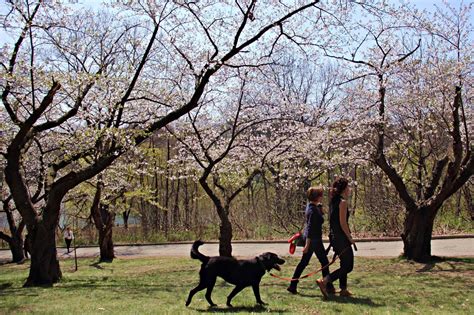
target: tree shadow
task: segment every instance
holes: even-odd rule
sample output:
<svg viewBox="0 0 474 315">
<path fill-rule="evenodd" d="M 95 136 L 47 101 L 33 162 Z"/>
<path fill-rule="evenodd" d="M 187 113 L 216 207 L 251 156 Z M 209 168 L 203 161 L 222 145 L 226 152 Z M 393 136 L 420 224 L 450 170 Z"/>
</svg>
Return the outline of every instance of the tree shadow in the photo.
<svg viewBox="0 0 474 315">
<path fill-rule="evenodd" d="M 109 264 L 113 263 L 113 260 L 100 260 L 98 261 L 93 263 L 88 266 L 94 267 L 100 270 L 106 269 L 100 265 L 103 264 Z"/>
<path fill-rule="evenodd" d="M 13 284 L 11 283 L 4 283 L 0 284 L 0 291 L 4 291 L 6 289 L 11 288 Z"/>
<path fill-rule="evenodd" d="M 459 265 L 465 264 L 470 265 L 474 265 L 474 258 L 467 257 L 463 258 L 455 257 L 443 257 L 433 256 L 431 260 L 428 262 L 421 268 L 415 271 L 420 273 L 427 272 L 464 272 L 467 270 L 459 269 Z M 447 269 L 439 265 L 441 263 L 445 263 L 451 268 Z"/>
<path fill-rule="evenodd" d="M 201 309 L 195 308 L 192 310 L 202 313 L 237 313 L 241 312 L 252 313 L 282 313 L 287 312 L 287 310 L 277 309 L 273 310 L 269 310 L 264 306 L 258 304 L 254 306 L 247 306 L 227 307 L 227 306 L 220 308 L 222 307 L 209 307 L 205 309 Z"/>
<path fill-rule="evenodd" d="M 21 261 L 17 262 L 12 261 L 14 260 L 8 259 L 4 260 L 0 260 L 0 266 L 7 265 L 21 265 L 25 264 L 31 259 L 27 258 L 26 258 Z"/>
<path fill-rule="evenodd" d="M 93 263 L 88 266 L 90 266 L 100 270 L 102 270 L 105 268 L 100 265 L 102 262 L 98 261 L 98 262 Z"/>
</svg>

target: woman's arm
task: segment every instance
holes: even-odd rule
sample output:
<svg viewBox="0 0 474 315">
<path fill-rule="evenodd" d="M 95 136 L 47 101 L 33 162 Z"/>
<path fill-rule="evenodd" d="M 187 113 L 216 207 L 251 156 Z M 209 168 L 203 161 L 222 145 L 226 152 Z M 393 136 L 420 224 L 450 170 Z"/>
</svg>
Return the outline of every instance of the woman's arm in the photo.
<svg viewBox="0 0 474 315">
<path fill-rule="evenodd" d="M 350 230 L 347 223 L 347 211 L 348 207 L 347 206 L 347 202 L 344 200 L 342 200 L 339 205 L 339 219 L 341 227 L 342 231 L 343 230 L 347 237 L 350 242 L 353 243 Z"/>
</svg>

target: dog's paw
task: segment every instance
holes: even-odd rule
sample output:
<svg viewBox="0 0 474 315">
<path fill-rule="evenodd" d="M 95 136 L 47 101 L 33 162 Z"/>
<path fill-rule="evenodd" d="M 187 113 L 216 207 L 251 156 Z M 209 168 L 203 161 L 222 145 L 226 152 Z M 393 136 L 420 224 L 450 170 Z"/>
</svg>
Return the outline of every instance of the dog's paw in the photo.
<svg viewBox="0 0 474 315">
<path fill-rule="evenodd" d="M 261 300 L 257 302 L 258 304 L 264 306 L 262 305 L 267 305 L 269 304 L 264 302 L 264 301 Z"/>
<path fill-rule="evenodd" d="M 226 303 L 227 306 L 232 308 L 234 306 L 229 302 Z"/>
</svg>

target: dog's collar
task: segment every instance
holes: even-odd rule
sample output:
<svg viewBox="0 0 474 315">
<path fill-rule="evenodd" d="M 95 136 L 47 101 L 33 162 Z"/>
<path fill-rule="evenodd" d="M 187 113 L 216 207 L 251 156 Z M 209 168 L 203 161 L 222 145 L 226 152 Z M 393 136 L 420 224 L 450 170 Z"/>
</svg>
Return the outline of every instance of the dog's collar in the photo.
<svg viewBox="0 0 474 315">
<path fill-rule="evenodd" d="M 268 269 L 267 268 L 259 258 L 257 255 L 256 258 L 257 261 L 263 269 L 265 271 L 263 272 L 267 272 L 270 270 Z"/>
</svg>

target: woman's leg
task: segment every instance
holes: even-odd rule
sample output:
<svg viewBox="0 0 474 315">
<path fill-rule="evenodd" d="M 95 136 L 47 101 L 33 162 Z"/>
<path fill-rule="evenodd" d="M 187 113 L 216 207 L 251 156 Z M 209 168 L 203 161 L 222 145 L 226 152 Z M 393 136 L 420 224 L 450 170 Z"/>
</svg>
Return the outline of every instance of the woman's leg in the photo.
<svg viewBox="0 0 474 315">
<path fill-rule="evenodd" d="M 346 248 L 342 254 L 341 252 L 341 269 L 342 271 L 339 280 L 339 285 L 341 290 L 343 290 L 347 289 L 347 274 L 351 272 L 353 270 L 354 260 L 354 256 L 353 252 L 352 247 Z"/>
<path fill-rule="evenodd" d="M 329 282 L 333 282 L 339 279 L 340 281 L 340 285 L 341 289 L 343 284 L 347 288 L 347 273 L 352 272 L 353 264 L 353 253 L 351 245 L 344 236 L 339 237 L 335 237 L 333 240 L 333 246 L 336 253 L 339 257 L 340 263 L 340 268 L 331 273 L 328 278 Z M 343 283 L 341 285 L 341 278 Z"/>
<path fill-rule="evenodd" d="M 306 254 L 305 252 L 296 268 L 292 278 L 295 279 L 299 278 L 304 270 L 308 264 L 313 254 L 313 250 L 312 245 Z M 298 280 L 292 280 L 289 287 L 289 291 L 295 291 L 296 293 L 296 289 L 298 282 Z"/>
<path fill-rule="evenodd" d="M 326 254 L 325 251 L 323 243 L 321 239 L 317 240 L 315 240 L 315 246 L 314 251 L 322 267 L 326 266 L 326 267 L 322 269 L 322 273 L 324 277 L 325 276 L 329 275 L 329 265 L 328 267 L 329 262 Z"/>
<path fill-rule="evenodd" d="M 322 269 L 322 274 L 324 278 L 330 274 L 329 267 L 329 261 L 327 257 L 325 249 L 321 238 L 315 242 L 315 246 L 314 250 L 317 257 L 321 265 L 321 267 L 326 267 Z M 335 293 L 335 289 L 332 283 L 328 283 L 327 285 L 327 289 L 328 293 L 332 294 Z"/>
</svg>

